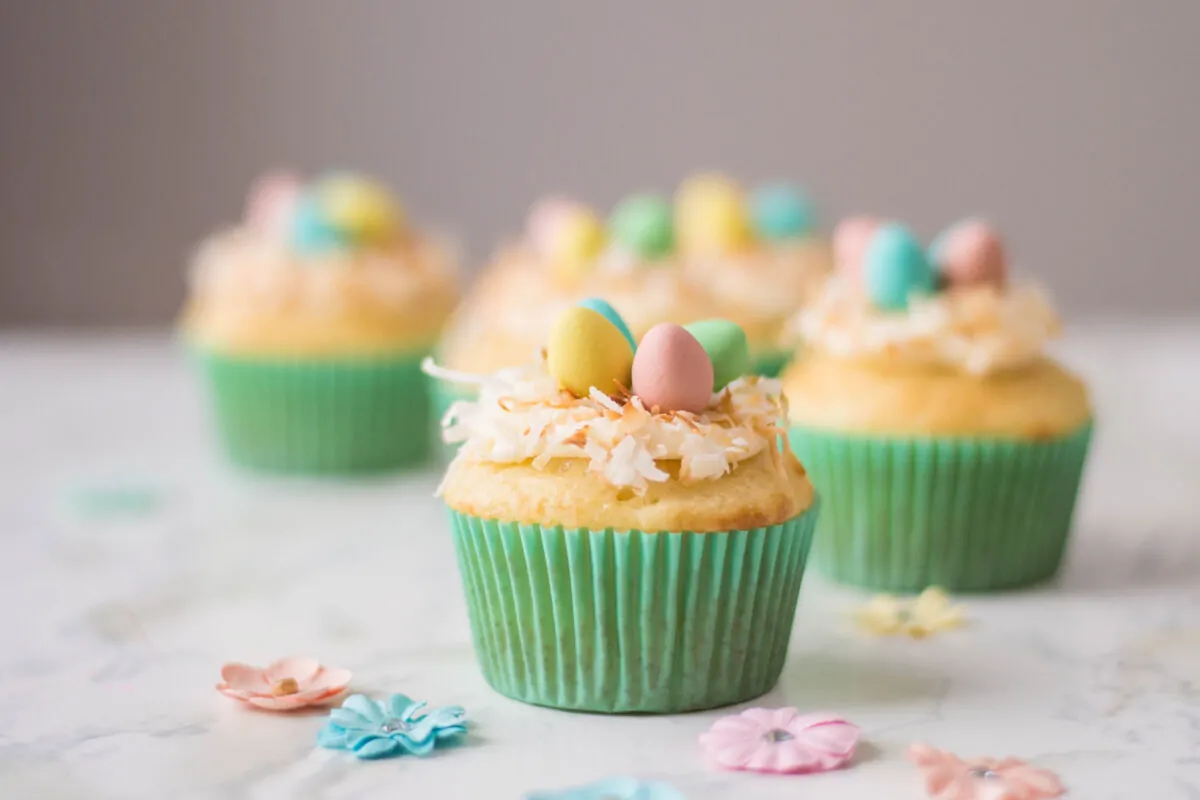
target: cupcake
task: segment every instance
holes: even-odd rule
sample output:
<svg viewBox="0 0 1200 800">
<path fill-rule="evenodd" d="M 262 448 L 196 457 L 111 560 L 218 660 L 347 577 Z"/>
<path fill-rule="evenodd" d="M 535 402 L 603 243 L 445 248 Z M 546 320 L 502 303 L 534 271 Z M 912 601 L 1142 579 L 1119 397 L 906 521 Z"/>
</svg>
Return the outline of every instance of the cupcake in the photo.
<svg viewBox="0 0 1200 800">
<path fill-rule="evenodd" d="M 355 175 L 334 174 L 306 184 L 289 175 L 267 176 L 252 190 L 243 223 L 211 236 L 198 250 L 190 269 L 190 293 L 182 318 L 183 334 L 208 385 L 219 433 L 232 459 L 242 466 L 271 471 L 336 474 L 389 469 L 420 462 L 430 449 L 430 413 L 426 381 L 419 368 L 457 298 L 457 270 L 454 256 L 445 244 L 409 226 L 398 203 L 377 183 Z"/>
<path fill-rule="evenodd" d="M 790 437 L 793 448 L 811 469 L 814 484 L 828 498 L 813 558 L 817 569 L 837 580 L 878 590 L 915 592 L 933 584 L 957 591 L 983 591 L 1022 586 L 1050 578 L 1058 570 L 1068 536 L 1092 428 L 1092 410 L 1084 383 L 1045 354 L 1045 344 L 1059 333 L 1059 321 L 1045 294 L 1033 283 L 1010 280 L 1004 246 L 990 226 L 970 219 L 938 235 L 927 253 L 904 226 L 867 219 L 845 221 L 835 235 L 839 274 L 798 321 L 806 353 L 782 378 L 790 404 Z"/>
<path fill-rule="evenodd" d="M 817 231 L 814 206 L 799 188 L 780 182 L 765 183 L 747 194 L 737 183 L 719 175 L 701 175 L 682 183 L 676 194 L 675 219 L 680 255 L 688 277 L 711 294 L 720 315 L 739 323 L 747 333 L 754 361 L 752 367 L 757 373 L 777 376 L 790 358 L 791 350 L 781 342 L 787 321 L 807 302 L 812 299 L 832 271 L 831 247 Z"/>
<path fill-rule="evenodd" d="M 652 327 L 634 349 L 627 327 L 611 307 L 571 306 L 552 324 L 543 359 L 523 368 L 477 379 L 479 398 L 457 404 L 446 419 L 446 439 L 463 443 L 439 490 L 448 508 L 477 656 L 486 680 L 501 694 L 529 703 L 576 711 L 673 713 L 737 703 L 762 695 L 777 682 L 786 656 L 800 585 L 817 514 L 813 489 L 782 435 L 786 411 L 777 380 L 743 375 L 747 362 L 744 334 L 734 323 L 711 321 L 695 335 L 671 322 Z"/>
<path fill-rule="evenodd" d="M 716 315 L 710 294 L 692 285 L 676 257 L 672 209 L 668 201 L 649 194 L 629 197 L 617 205 L 606 222 L 583 203 L 552 197 L 536 204 L 531 211 L 521 238 L 500 248 L 452 319 L 438 349 L 440 362 L 447 367 L 472 373 L 487 373 L 528 364 L 542 347 L 557 316 L 587 296 L 603 298 L 619 311 L 636 337 L 660 322 L 686 323 Z M 470 385 L 440 381 L 434 388 L 441 414 L 456 400 L 472 397 Z"/>
</svg>

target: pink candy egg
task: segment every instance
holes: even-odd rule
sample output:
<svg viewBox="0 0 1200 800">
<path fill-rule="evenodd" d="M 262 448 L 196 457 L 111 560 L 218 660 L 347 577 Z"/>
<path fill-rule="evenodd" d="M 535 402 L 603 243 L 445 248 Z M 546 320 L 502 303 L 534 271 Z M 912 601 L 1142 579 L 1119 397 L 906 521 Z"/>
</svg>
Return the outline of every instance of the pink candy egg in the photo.
<svg viewBox="0 0 1200 800">
<path fill-rule="evenodd" d="M 245 221 L 247 225 L 269 235 L 281 238 L 286 235 L 293 210 L 301 193 L 301 179 L 293 173 L 280 171 L 266 174 L 257 179 L 252 186 L 247 198 L 245 213 Z"/>
<path fill-rule="evenodd" d="M 837 225 L 833 233 L 832 244 L 837 271 L 848 278 L 855 285 L 861 285 L 863 258 L 873 233 L 881 223 L 877 218 L 864 216 L 846 218 Z"/>
<path fill-rule="evenodd" d="M 951 286 L 990 284 L 1001 287 L 1005 284 L 1007 273 L 1007 259 L 1004 247 L 997 233 L 986 223 L 976 220 L 968 220 L 955 225 L 939 236 L 931 249 L 933 262 Z"/>
<path fill-rule="evenodd" d="M 559 232 L 567 221 L 580 213 L 581 207 L 579 203 L 564 197 L 550 197 L 539 200 L 532 206 L 527 218 L 526 233 L 529 242 L 538 253 L 545 255 L 552 252 Z"/>
<path fill-rule="evenodd" d="M 676 411 L 703 412 L 708 406 L 712 393 L 714 372 L 710 358 L 699 341 L 681 326 L 670 323 L 660 323 L 649 330 L 638 345 L 632 368 L 632 391 L 649 410 L 656 408 L 661 412 Z"/>
</svg>

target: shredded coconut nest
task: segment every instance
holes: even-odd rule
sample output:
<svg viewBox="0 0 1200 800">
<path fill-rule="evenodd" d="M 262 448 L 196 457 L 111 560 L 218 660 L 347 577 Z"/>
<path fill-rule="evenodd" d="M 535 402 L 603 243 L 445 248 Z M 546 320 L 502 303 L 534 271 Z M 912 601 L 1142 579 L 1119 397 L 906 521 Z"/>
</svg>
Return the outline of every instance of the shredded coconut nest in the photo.
<svg viewBox="0 0 1200 800">
<path fill-rule="evenodd" d="M 653 414 L 636 396 L 613 398 L 593 388 L 589 397 L 577 397 L 560 388 L 543 363 L 535 367 L 503 371 L 493 376 L 476 376 L 445 369 L 426 359 L 423 369 L 432 376 L 455 383 L 479 385 L 478 400 L 454 402 L 442 420 L 444 440 L 462 444 L 457 458 L 498 463 L 528 463 L 542 470 L 554 459 L 586 459 L 591 470 L 613 485 L 643 493 L 651 483 L 667 482 L 672 476 L 658 466 L 660 461 L 679 461 L 678 479 L 685 484 L 721 478 L 738 464 L 768 449 L 779 465 L 787 444 L 783 424 L 788 412 L 779 381 L 755 376 L 740 378 L 713 395 L 708 409 L 700 415 L 684 411 Z"/>
<path fill-rule="evenodd" d="M 401 246 L 379 250 L 339 251 L 317 256 L 298 256 L 284 242 L 246 227 L 236 227 L 211 236 L 198 247 L 189 270 L 189 282 L 195 297 L 236 308 L 278 308 L 296 305 L 321 308 L 352 306 L 368 299 L 386 307 L 405 310 L 435 290 L 451 291 L 457 285 L 456 250 L 451 242 L 430 238 L 416 238 Z"/>
<path fill-rule="evenodd" d="M 832 278 L 816 302 L 797 316 L 791 327 L 808 344 L 838 356 L 849 357 L 882 355 L 953 366 L 972 374 L 983 375 L 1029 363 L 1041 356 L 1048 341 L 1060 335 L 1061 324 L 1046 293 L 1034 283 L 999 289 L 989 286 L 953 289 L 925 297 L 914 297 L 905 312 L 888 312 L 875 307 L 844 279 Z"/>
</svg>

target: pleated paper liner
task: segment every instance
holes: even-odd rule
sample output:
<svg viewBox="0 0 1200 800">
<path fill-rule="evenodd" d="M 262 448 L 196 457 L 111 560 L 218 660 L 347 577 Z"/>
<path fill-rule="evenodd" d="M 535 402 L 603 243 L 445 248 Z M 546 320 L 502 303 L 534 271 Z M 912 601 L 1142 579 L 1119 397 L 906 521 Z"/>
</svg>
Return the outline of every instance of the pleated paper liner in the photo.
<svg viewBox="0 0 1200 800">
<path fill-rule="evenodd" d="M 788 521 L 771 527 L 716 533 L 680 533 L 575 529 L 501 522 L 451 512 L 450 516 L 477 656 L 485 678 L 499 693 L 524 702 L 563 709 L 613 713 L 673 713 L 724 706 L 758 697 L 773 688 L 782 670 L 817 512 L 815 507 Z"/>
<path fill-rule="evenodd" d="M 335 475 L 382 471 L 420 464 L 429 455 L 432 444 L 430 410 L 426 379 L 420 368 L 422 354 L 320 360 L 239 358 L 193 348 L 193 354 L 207 382 L 217 428 L 225 448 L 234 463 L 253 469 L 274 472 Z"/>
<path fill-rule="evenodd" d="M 1049 579 L 1058 571 L 1067 542 L 1092 430 L 1090 422 L 1072 434 L 1046 441 L 945 437 L 897 438 L 850 435 L 793 427 L 788 438 L 825 502 L 813 556 L 814 568 L 837 581 L 882 591 L 916 592 L 934 584 L 952 591 L 985 591 L 1020 587 Z"/>
</svg>

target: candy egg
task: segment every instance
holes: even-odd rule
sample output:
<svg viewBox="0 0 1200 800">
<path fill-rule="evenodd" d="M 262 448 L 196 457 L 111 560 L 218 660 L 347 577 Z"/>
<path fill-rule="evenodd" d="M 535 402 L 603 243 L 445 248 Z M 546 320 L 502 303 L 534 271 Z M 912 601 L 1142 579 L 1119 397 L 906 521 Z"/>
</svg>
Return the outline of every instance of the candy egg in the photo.
<svg viewBox="0 0 1200 800">
<path fill-rule="evenodd" d="M 297 201 L 291 215 L 288 230 L 289 241 L 292 248 L 302 255 L 317 256 L 349 248 L 351 244 L 343 232 L 333 226 L 324 214 L 321 199 L 311 191 L 303 193 Z"/>
<path fill-rule="evenodd" d="M 609 226 L 613 237 L 622 247 L 635 255 L 647 259 L 657 259 L 666 255 L 674 248 L 674 236 L 671 209 L 667 201 L 652 195 L 637 195 L 625 199 L 615 207 L 609 219 Z"/>
<path fill-rule="evenodd" d="M 581 307 L 590 309 L 602 315 L 620 331 L 629 343 L 630 347 L 636 350 L 637 342 L 624 320 L 612 305 L 600 298 L 590 297 L 582 300 L 577 304 Z"/>
<path fill-rule="evenodd" d="M 681 326 L 670 323 L 660 323 L 649 330 L 641 341 L 634 359 L 632 371 L 633 391 L 647 408 L 662 412 L 685 411 L 700 413 L 706 409 L 711 398 L 713 383 L 713 365 L 704 348 L 696 338 Z"/>
<path fill-rule="evenodd" d="M 688 180 L 677 190 L 675 202 L 675 224 L 681 248 L 688 253 L 703 256 L 717 256 L 744 249 L 752 242 L 753 237 L 742 189 L 732 181 L 719 175 L 703 175 Z"/>
<path fill-rule="evenodd" d="M 887 224 L 878 228 L 871 236 L 863 257 L 863 280 L 868 297 L 877 307 L 887 310 L 903 310 L 907 308 L 911 294 L 931 294 L 936 288 L 936 275 L 917 240 L 907 228 L 898 224 Z"/>
<path fill-rule="evenodd" d="M 757 187 L 751 197 L 751 211 L 755 228 L 761 237 L 771 240 L 783 240 L 803 238 L 811 232 L 815 223 L 815 212 L 811 202 L 795 187 L 785 184 L 776 183 Z"/>
<path fill-rule="evenodd" d="M 949 285 L 991 284 L 1001 288 L 1004 284 L 1007 276 L 1007 260 L 1005 250 L 999 237 L 990 226 L 980 220 L 967 220 L 956 224 L 938 235 L 929 249 L 929 257 Z"/>
<path fill-rule="evenodd" d="M 603 252 L 606 242 L 605 233 L 602 223 L 590 210 L 577 206 L 571 213 L 565 214 L 557 221 L 553 236 L 548 244 L 547 256 L 551 267 L 558 276 L 568 282 L 578 281 L 589 272 L 597 257 Z"/>
<path fill-rule="evenodd" d="M 276 172 L 263 175 L 255 181 L 248 195 L 244 217 L 247 225 L 271 236 L 279 238 L 286 236 L 292 214 L 301 194 L 301 180 L 295 174 L 287 172 Z"/>
<path fill-rule="evenodd" d="M 690 323 L 684 327 L 700 344 L 708 355 L 712 364 L 713 374 L 712 392 L 718 392 L 729 383 L 747 373 L 750 366 L 749 348 L 745 332 L 739 325 L 725 319 L 711 319 Z"/>
<path fill-rule="evenodd" d="M 624 334 L 603 315 L 589 308 L 575 306 L 564 311 L 554 323 L 547 341 L 547 365 L 549 371 L 565 389 L 580 397 L 588 395 L 592 387 L 611 395 L 630 385 L 634 352 Z"/>
<path fill-rule="evenodd" d="M 836 268 L 840 274 L 845 275 L 854 285 L 860 285 L 862 280 L 863 258 L 872 235 L 881 223 L 875 218 L 863 216 L 848 218 L 839 223 L 833 232 L 832 243 Z"/>
<path fill-rule="evenodd" d="M 385 187 L 374 181 L 356 175 L 340 174 L 325 178 L 318 185 L 317 190 L 320 196 L 324 215 L 332 226 L 354 243 L 376 245 L 394 240 L 402 231 L 404 223 L 403 210 Z"/>
<path fill-rule="evenodd" d="M 540 200 L 531 207 L 526 224 L 526 236 L 535 251 L 543 255 L 550 254 L 562 228 L 572 216 L 587 211 L 581 205 L 565 197 L 548 197 Z"/>
</svg>

